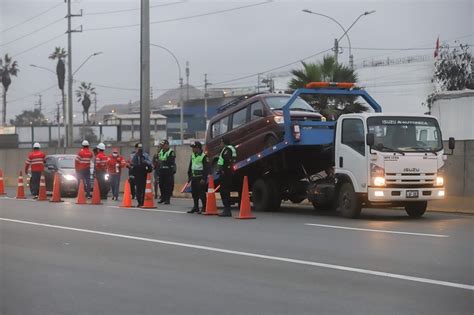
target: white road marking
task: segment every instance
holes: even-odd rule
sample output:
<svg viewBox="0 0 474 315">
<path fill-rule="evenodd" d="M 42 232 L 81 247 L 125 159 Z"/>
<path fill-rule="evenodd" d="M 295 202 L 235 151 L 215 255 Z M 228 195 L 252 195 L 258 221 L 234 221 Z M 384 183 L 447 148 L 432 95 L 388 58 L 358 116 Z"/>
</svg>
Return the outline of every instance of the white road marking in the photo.
<svg viewBox="0 0 474 315">
<path fill-rule="evenodd" d="M 397 231 L 387 230 L 367 229 L 363 228 L 348 227 L 342 226 L 327 225 L 319 224 L 305 223 L 305 225 L 309 226 L 313 226 L 330 228 L 339 229 L 354 230 L 359 231 L 376 232 L 380 233 L 397 234 L 409 235 L 422 236 L 433 237 L 444 238 L 449 237 L 449 235 L 433 234 L 418 233 L 410 232 Z"/>
<path fill-rule="evenodd" d="M 0 221 L 17 223 L 73 231 L 101 235 L 133 240 L 149 242 L 180 247 L 196 249 L 207 251 L 255 258 L 310 266 L 357 273 L 376 276 L 416 282 L 468 290 L 474 291 L 474 285 L 465 284 L 431 279 L 379 271 L 332 264 L 303 260 L 274 256 L 225 249 L 213 247 L 177 242 L 155 239 L 119 234 L 99 231 L 62 226 L 33 222 L 4 218 L 0 218 Z"/>
<path fill-rule="evenodd" d="M 39 202 L 38 200 L 34 199 L 30 199 L 26 198 L 24 199 L 17 199 L 16 197 L 12 197 L 4 196 L 5 197 L 0 197 L 0 199 L 13 200 L 21 201 L 34 202 Z M 67 201 L 63 201 L 65 202 L 61 202 L 61 204 L 71 204 L 71 202 Z M 43 202 L 49 202 L 49 198 L 46 200 L 40 201 Z"/>
<path fill-rule="evenodd" d="M 151 209 L 143 208 L 131 207 L 129 208 L 117 206 L 107 206 L 105 207 L 112 208 L 116 208 L 126 210 L 144 211 L 155 212 L 175 213 L 181 214 L 185 214 L 187 212 L 171 210 L 159 209 Z"/>
</svg>

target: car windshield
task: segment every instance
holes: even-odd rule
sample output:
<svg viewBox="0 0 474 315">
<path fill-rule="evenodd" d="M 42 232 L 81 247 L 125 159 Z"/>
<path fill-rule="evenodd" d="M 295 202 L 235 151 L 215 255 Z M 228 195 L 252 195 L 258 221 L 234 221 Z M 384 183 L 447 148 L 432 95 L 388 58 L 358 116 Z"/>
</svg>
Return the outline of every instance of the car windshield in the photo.
<svg viewBox="0 0 474 315">
<path fill-rule="evenodd" d="M 75 167 L 74 158 L 72 157 L 59 157 L 58 160 L 58 168 L 63 169 L 71 169 Z"/>
<path fill-rule="evenodd" d="M 265 99 L 269 107 L 273 110 L 281 110 L 287 103 L 290 98 L 290 96 L 272 96 L 270 97 L 266 97 Z M 295 100 L 290 107 L 290 110 L 299 110 L 311 112 L 315 112 L 315 110 L 305 101 L 301 98 L 299 97 L 295 99 Z"/>
<path fill-rule="evenodd" d="M 386 152 L 394 152 L 398 151 L 405 152 L 434 152 L 442 150 L 443 146 L 442 142 L 441 133 L 438 123 L 435 119 L 426 117 L 383 116 L 385 117 L 369 117 L 367 120 L 368 128 L 368 132 L 374 134 L 375 138 L 373 149 Z"/>
</svg>

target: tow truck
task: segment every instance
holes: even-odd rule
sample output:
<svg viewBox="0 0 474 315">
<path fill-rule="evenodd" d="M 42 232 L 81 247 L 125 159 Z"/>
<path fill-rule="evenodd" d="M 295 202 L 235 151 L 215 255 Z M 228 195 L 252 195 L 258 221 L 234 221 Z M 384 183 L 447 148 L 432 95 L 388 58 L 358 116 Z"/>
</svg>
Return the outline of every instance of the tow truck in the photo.
<svg viewBox="0 0 474 315">
<path fill-rule="evenodd" d="M 362 88 L 357 87 L 352 83 L 311 82 L 306 87 L 295 90 L 282 110 L 284 118 L 284 137 L 282 141 L 234 164 L 233 169 L 235 192 L 240 190 L 243 177 L 247 175 L 253 204 L 255 211 L 274 211 L 279 209 L 283 200 L 299 203 L 307 198 L 318 211 L 337 210 L 343 217 L 354 218 L 358 217 L 363 207 L 404 207 L 410 217 L 420 217 L 425 213 L 428 200 L 443 199 L 445 196 L 445 185 L 443 175 L 443 166 L 447 156 L 444 152 L 441 131 L 436 117 L 425 115 L 391 114 L 382 114 L 382 107 Z M 353 99 L 361 98 L 372 108 L 373 112 L 343 114 L 335 121 L 291 121 L 290 110 L 291 104 L 301 95 L 324 95 L 330 97 L 349 97 Z M 449 147 L 451 154 L 455 143 L 454 138 L 449 138 Z"/>
</svg>

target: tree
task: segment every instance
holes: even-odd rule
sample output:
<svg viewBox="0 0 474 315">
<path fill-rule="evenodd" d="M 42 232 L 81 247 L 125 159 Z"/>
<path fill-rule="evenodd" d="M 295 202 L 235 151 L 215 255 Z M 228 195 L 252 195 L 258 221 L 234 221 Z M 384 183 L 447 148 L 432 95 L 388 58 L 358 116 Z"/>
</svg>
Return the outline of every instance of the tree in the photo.
<svg viewBox="0 0 474 315">
<path fill-rule="evenodd" d="M 457 47 L 451 49 L 446 42 L 439 47 L 439 58 L 436 59 L 434 75 L 432 81 L 434 83 L 436 92 L 462 90 L 466 88 L 472 87 L 472 55 L 469 50 L 469 45 L 465 45 L 461 44 Z"/>
<path fill-rule="evenodd" d="M 66 58 L 67 54 L 66 50 L 63 48 L 59 47 L 55 47 L 55 50 L 50 54 L 49 59 L 53 60 L 57 60 L 56 71 L 58 82 L 58 86 L 61 91 L 62 95 L 63 117 L 66 117 L 66 104 L 64 87 L 65 83 L 65 71 L 66 73 L 64 59 Z"/>
<path fill-rule="evenodd" d="M 357 82 L 358 78 L 354 70 L 344 65 L 337 63 L 333 56 L 325 56 L 322 62 L 316 63 L 308 63 L 302 62 L 303 69 L 294 69 L 291 72 L 294 77 L 289 81 L 289 89 L 304 88 L 309 82 Z M 337 97 L 320 95 L 301 95 L 307 101 L 318 111 L 322 114 L 327 117 L 336 119 L 340 115 L 344 113 L 358 113 L 367 111 L 368 107 L 356 101 L 356 98 L 344 96 Z"/>
<path fill-rule="evenodd" d="M 38 109 L 33 109 L 35 110 L 25 110 L 20 114 L 15 117 L 15 119 L 10 119 L 10 124 L 16 126 L 27 126 L 31 125 L 36 126 L 41 126 L 49 124 L 47 120 L 44 116 L 42 112 Z"/>
<path fill-rule="evenodd" d="M 11 76 L 17 76 L 19 70 L 17 61 L 13 61 L 13 59 L 7 54 L 5 54 L 4 59 L 0 58 L 0 76 L 2 81 L 3 89 L 3 106 L 2 110 L 3 114 L 2 119 L 2 125 L 6 126 L 6 110 L 7 104 L 6 97 L 8 89 L 11 83 Z"/>
<path fill-rule="evenodd" d="M 83 107 L 83 118 L 85 114 L 86 120 L 89 124 L 89 109 L 91 105 L 91 96 L 96 94 L 95 90 L 96 89 L 91 86 L 91 83 L 81 82 L 80 86 L 79 87 L 76 91 L 76 95 L 78 98 L 78 102 L 82 102 L 81 103 Z"/>
</svg>

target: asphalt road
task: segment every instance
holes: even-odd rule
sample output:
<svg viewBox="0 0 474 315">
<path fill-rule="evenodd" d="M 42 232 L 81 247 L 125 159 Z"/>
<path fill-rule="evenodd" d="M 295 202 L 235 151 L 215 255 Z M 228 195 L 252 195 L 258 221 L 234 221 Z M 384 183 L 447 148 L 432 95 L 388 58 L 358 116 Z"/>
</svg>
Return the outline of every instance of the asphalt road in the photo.
<svg viewBox="0 0 474 315">
<path fill-rule="evenodd" d="M 150 211 L 117 208 L 118 203 L 112 202 L 99 206 L 75 205 L 73 199 L 61 204 L 0 198 L 0 314 L 309 314 L 474 314 L 474 216 L 428 213 L 419 220 L 410 219 L 403 211 L 366 209 L 359 220 L 344 219 L 330 214 L 318 214 L 308 207 L 287 207 L 276 213 L 256 213 L 257 219 L 241 221 L 230 218 L 209 217 L 184 213 L 190 207 L 190 200 L 173 200 L 172 204 Z"/>
</svg>

